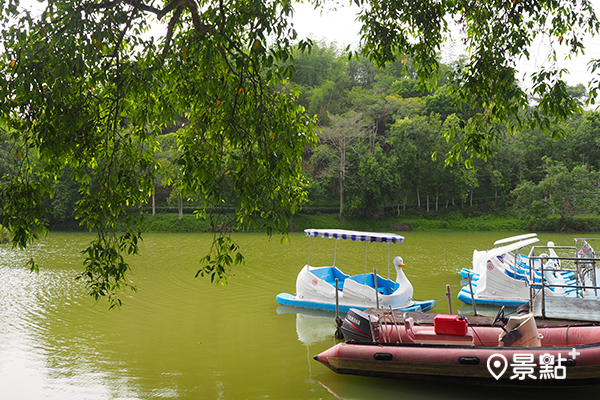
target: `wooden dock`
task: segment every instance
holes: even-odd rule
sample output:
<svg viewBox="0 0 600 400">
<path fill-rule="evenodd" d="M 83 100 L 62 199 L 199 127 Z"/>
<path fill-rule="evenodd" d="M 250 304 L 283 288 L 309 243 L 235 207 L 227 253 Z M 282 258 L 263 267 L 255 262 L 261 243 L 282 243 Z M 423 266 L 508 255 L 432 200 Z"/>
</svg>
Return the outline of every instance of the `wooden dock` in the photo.
<svg viewBox="0 0 600 400">
<path fill-rule="evenodd" d="M 576 321 L 584 321 L 600 323 L 600 300 L 597 298 L 576 298 L 557 296 L 546 296 L 544 314 L 546 318 Z M 533 313 L 536 318 L 542 318 L 542 301 L 541 297 L 535 297 L 533 304 Z"/>
</svg>

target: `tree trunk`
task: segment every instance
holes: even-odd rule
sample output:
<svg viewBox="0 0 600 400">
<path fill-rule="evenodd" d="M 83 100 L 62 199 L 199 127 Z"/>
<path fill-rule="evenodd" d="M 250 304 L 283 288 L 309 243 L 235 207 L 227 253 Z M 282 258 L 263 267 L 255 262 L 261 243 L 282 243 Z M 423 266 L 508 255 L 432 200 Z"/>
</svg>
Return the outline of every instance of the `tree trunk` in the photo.
<svg viewBox="0 0 600 400">
<path fill-rule="evenodd" d="M 403 211 L 406 211 L 407 199 L 407 195 L 406 192 L 404 196 L 403 207 Z"/>
<path fill-rule="evenodd" d="M 420 208 L 421 204 L 420 201 L 419 186 L 417 185 L 416 187 L 417 201 L 418 208 Z"/>
<path fill-rule="evenodd" d="M 344 200 L 344 190 L 342 177 L 340 177 L 340 201 L 339 214 L 341 215 L 343 210 Z"/>
<path fill-rule="evenodd" d="M 377 132 L 377 122 L 375 121 L 374 120 L 369 138 L 369 147 L 370 155 L 371 157 L 374 153 L 375 145 L 375 140 Z"/>
<path fill-rule="evenodd" d="M 436 194 L 435 207 L 435 211 L 438 212 L 439 210 L 439 193 L 437 189 L 436 190 Z"/>
<path fill-rule="evenodd" d="M 179 219 L 181 220 L 183 217 L 183 203 L 182 198 L 180 193 L 178 196 L 178 203 Z"/>
<path fill-rule="evenodd" d="M 156 212 L 156 206 L 155 195 L 155 191 L 153 190 L 151 195 L 152 207 L 152 215 L 155 216 Z"/>
<path fill-rule="evenodd" d="M 339 187 L 340 195 L 340 204 L 339 213 L 341 217 L 343 209 L 344 203 L 344 191 L 345 169 L 345 161 L 346 145 L 345 140 L 342 140 L 342 143 L 340 147 L 340 189 Z"/>
<path fill-rule="evenodd" d="M 426 211 L 429 212 L 430 210 L 429 195 L 428 193 L 426 196 Z"/>
</svg>

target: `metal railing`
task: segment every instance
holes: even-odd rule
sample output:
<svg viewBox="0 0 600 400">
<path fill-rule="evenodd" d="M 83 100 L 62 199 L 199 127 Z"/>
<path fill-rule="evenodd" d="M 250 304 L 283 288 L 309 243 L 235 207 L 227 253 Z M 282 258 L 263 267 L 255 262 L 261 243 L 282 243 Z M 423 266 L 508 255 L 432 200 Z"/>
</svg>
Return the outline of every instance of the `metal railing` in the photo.
<svg viewBox="0 0 600 400">
<path fill-rule="evenodd" d="M 579 241 L 600 240 L 597 238 L 585 239 L 575 239 L 577 246 L 533 246 L 528 254 L 529 270 L 530 304 L 533 309 L 534 303 L 534 299 L 537 295 L 539 286 L 539 292 L 541 292 L 541 312 L 542 318 L 546 318 L 546 288 L 567 288 L 575 290 L 575 297 L 584 299 L 586 290 L 593 290 L 596 297 L 600 286 L 597 286 L 596 271 L 595 265 L 597 260 L 594 252 L 592 257 L 577 257 L 580 253 Z M 575 273 L 575 284 L 563 284 L 549 283 L 545 278 L 545 271 L 560 272 L 567 271 Z M 576 257 L 568 257 L 556 255 L 541 254 L 536 256 L 536 251 L 541 249 L 564 250 L 574 250 Z M 587 264 L 591 265 L 591 282 L 595 285 L 591 285 L 586 284 L 585 271 L 583 271 L 582 264 Z M 551 269 L 545 266 L 550 260 L 555 260 L 560 267 Z M 573 262 L 575 269 L 562 268 L 563 261 L 569 262 Z M 536 281 L 536 269 L 540 274 L 539 282 Z M 536 261 L 538 261 L 539 269 L 536 268 Z"/>
</svg>

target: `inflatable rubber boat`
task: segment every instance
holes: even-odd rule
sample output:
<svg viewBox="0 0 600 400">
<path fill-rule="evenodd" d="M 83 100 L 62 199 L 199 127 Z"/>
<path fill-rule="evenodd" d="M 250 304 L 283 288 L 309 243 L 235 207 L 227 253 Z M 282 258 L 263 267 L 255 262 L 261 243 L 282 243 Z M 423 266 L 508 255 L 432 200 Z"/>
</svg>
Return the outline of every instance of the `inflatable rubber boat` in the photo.
<svg viewBox="0 0 600 400">
<path fill-rule="evenodd" d="M 600 385 L 600 326 L 567 326 L 538 328 L 532 314 L 526 313 L 506 318 L 499 312 L 491 326 L 471 326 L 464 316 L 439 314 L 435 317 L 433 326 L 416 326 L 411 316 L 395 322 L 392 317 L 378 317 L 356 310 L 350 310 L 341 329 L 347 342 L 338 344 L 314 357 L 318 361 L 337 373 L 397 378 L 432 379 L 438 381 L 457 381 L 470 384 L 541 387 Z"/>
</svg>

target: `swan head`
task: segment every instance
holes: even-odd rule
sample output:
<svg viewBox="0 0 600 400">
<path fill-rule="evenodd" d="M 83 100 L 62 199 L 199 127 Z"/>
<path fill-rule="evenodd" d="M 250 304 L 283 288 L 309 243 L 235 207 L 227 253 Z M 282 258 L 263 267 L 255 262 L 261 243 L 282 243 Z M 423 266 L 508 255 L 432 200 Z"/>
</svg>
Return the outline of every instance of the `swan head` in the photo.
<svg viewBox="0 0 600 400">
<path fill-rule="evenodd" d="M 393 261 L 394 265 L 397 269 L 399 266 L 400 268 L 405 266 L 405 265 L 403 261 L 402 257 L 398 256 L 396 256 Z"/>
<path fill-rule="evenodd" d="M 412 304 L 413 288 L 412 284 L 406 276 L 403 270 L 404 264 L 402 257 L 397 256 L 393 259 L 393 263 L 396 269 L 397 276 L 396 277 L 396 282 L 398 285 L 398 287 L 394 293 L 394 295 L 398 301 L 398 304 L 406 304 L 408 303 Z"/>
</svg>

